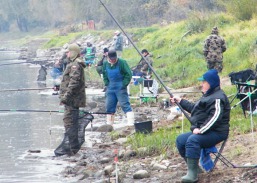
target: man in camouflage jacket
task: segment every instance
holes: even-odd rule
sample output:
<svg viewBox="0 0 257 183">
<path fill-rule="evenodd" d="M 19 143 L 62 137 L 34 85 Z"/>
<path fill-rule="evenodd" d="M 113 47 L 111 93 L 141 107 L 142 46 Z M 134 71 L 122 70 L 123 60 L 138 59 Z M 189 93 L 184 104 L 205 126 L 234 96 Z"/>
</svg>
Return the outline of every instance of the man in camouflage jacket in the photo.
<svg viewBox="0 0 257 183">
<path fill-rule="evenodd" d="M 143 74 L 143 76 L 151 76 L 152 72 L 152 71 L 149 66 L 146 62 L 147 61 L 152 67 L 153 63 L 152 55 L 150 54 L 149 53 L 146 49 L 143 49 L 141 52 L 144 57 L 147 60 L 145 61 L 142 57 L 138 65 L 139 68 L 140 66 L 140 72 L 144 73 Z"/>
<path fill-rule="evenodd" d="M 210 69 L 217 69 L 219 73 L 220 72 L 221 72 L 223 68 L 223 52 L 227 51 L 226 50 L 226 46 L 225 41 L 222 37 L 218 35 L 218 28 L 216 27 L 215 26 L 212 30 L 212 31 L 211 35 L 208 36 L 204 43 L 204 47 L 203 51 L 207 64 L 207 68 Z"/>
<path fill-rule="evenodd" d="M 65 136 L 62 144 L 55 150 L 55 154 L 58 156 L 66 154 L 71 155 L 77 153 L 80 147 L 78 136 L 78 125 L 79 111 L 79 107 L 85 107 L 86 100 L 85 91 L 85 80 L 84 71 L 85 65 L 83 61 L 80 57 L 80 47 L 76 44 L 71 44 L 68 49 L 68 57 L 70 61 L 65 70 L 63 76 L 60 87 L 60 93 L 59 97 L 60 99 L 60 103 L 63 104 L 65 108 L 63 121 L 65 129 Z M 64 142 L 66 138 L 66 145 Z"/>
</svg>

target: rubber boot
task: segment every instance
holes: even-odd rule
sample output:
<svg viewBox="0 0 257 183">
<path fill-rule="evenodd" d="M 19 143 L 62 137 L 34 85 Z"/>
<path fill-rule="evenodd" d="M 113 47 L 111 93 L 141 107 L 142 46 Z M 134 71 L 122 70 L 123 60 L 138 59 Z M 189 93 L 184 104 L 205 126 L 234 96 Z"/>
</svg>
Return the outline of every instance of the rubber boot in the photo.
<svg viewBox="0 0 257 183">
<path fill-rule="evenodd" d="M 199 165 L 198 163 L 198 168 L 197 173 L 199 174 L 204 173 L 204 171 Z M 187 158 L 183 157 L 183 158 L 187 164 Z"/>
<path fill-rule="evenodd" d="M 127 112 L 126 114 L 127 118 L 127 122 L 129 126 L 133 126 L 135 122 L 134 116 L 134 112 L 132 110 L 131 112 Z"/>
<path fill-rule="evenodd" d="M 106 122 L 107 124 L 112 126 L 114 122 L 114 115 L 112 114 L 107 114 L 107 121 Z"/>
<path fill-rule="evenodd" d="M 71 155 L 73 155 L 77 153 L 80 149 L 81 146 L 80 146 L 78 138 L 78 125 L 73 125 L 75 126 L 71 128 L 69 132 L 67 132 L 69 140 L 70 145 Z"/>
<path fill-rule="evenodd" d="M 199 159 L 195 159 L 187 158 L 187 165 L 188 167 L 187 174 L 181 178 L 181 181 L 184 183 L 194 183 L 198 181 L 198 165 Z"/>
</svg>

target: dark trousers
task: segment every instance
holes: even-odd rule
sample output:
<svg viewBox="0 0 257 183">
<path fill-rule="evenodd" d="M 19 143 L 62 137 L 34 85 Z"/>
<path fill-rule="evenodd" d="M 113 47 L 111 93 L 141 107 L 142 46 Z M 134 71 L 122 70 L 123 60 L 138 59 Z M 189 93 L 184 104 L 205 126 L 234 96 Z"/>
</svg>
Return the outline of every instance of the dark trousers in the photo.
<svg viewBox="0 0 257 183">
<path fill-rule="evenodd" d="M 223 62 L 221 61 L 211 62 L 207 61 L 207 67 L 210 71 L 210 69 L 216 69 L 220 74 L 222 72 L 223 68 Z"/>
<path fill-rule="evenodd" d="M 209 132 L 204 134 L 194 134 L 191 132 L 181 134 L 177 137 L 176 141 L 176 145 L 179 152 L 182 157 L 185 158 L 199 159 L 200 157 L 201 149 L 204 148 L 208 148 L 214 146 L 219 143 L 228 138 L 228 134 L 223 134 L 212 131 Z"/>
<path fill-rule="evenodd" d="M 74 126 L 78 126 L 79 110 L 79 108 L 71 106 L 66 105 L 63 107 L 65 107 L 63 120 L 65 129 L 66 130 Z"/>
</svg>

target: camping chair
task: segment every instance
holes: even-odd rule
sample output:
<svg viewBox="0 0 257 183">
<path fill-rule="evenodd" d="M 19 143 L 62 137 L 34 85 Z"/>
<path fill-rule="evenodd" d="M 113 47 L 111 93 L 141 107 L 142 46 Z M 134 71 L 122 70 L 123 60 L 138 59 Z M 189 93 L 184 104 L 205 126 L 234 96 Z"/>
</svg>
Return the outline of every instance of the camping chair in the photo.
<svg viewBox="0 0 257 183">
<path fill-rule="evenodd" d="M 237 168 L 257 168 L 257 164 L 253 165 L 236 165 L 234 164 L 230 161 L 224 156 L 222 154 L 223 151 L 227 141 L 227 139 L 222 142 L 220 147 L 218 151 L 214 153 L 210 153 L 213 154 L 215 158 L 214 159 L 213 164 L 214 162 L 214 165 L 210 171 L 209 172 L 213 171 L 213 170 L 215 167 L 219 159 L 226 167 Z"/>
<path fill-rule="evenodd" d="M 257 85 L 253 84 L 250 84 L 249 81 L 254 80 L 255 80 L 255 74 L 253 70 L 249 69 L 238 72 L 233 72 L 229 74 L 229 76 L 233 85 L 236 85 L 237 91 L 236 95 L 235 96 L 230 103 L 232 103 L 235 98 L 237 98 L 241 101 L 239 103 L 233 106 L 234 107 L 235 107 L 239 104 L 240 104 L 243 111 L 245 118 L 246 116 L 246 111 L 254 112 L 252 111 L 255 110 L 256 104 L 255 99 L 256 101 L 257 97 L 256 91 Z"/>
<path fill-rule="evenodd" d="M 156 103 L 158 100 L 158 89 L 159 85 L 157 81 L 154 79 L 144 79 L 142 83 L 142 88 L 140 94 L 140 104 L 145 103 L 146 103 L 150 100 L 148 99 L 155 99 Z"/>
<path fill-rule="evenodd" d="M 214 153 L 210 153 L 213 154 L 215 158 L 214 159 L 213 161 L 214 165 L 211 169 L 210 172 L 213 171 L 213 170 L 215 167 L 218 161 L 218 160 L 222 160 L 220 161 L 223 162 L 222 156 L 223 157 L 221 153 L 222 153 L 224 148 L 227 141 L 227 139 L 225 140 L 222 142 L 221 141 L 221 145 L 218 151 Z"/>
</svg>

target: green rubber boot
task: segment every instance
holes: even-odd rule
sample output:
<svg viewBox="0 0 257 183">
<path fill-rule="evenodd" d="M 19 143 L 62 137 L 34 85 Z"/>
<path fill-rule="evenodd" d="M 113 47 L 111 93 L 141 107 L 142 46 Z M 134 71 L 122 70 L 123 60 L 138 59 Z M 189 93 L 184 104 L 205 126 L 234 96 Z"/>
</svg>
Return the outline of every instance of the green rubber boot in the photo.
<svg viewBox="0 0 257 183">
<path fill-rule="evenodd" d="M 181 178 L 182 182 L 185 183 L 194 183 L 198 181 L 198 165 L 199 159 L 195 159 L 187 158 L 187 165 L 188 167 L 187 174 Z"/>
<path fill-rule="evenodd" d="M 199 165 L 198 163 L 198 168 L 197 173 L 199 174 L 204 173 L 204 171 Z M 186 164 L 187 162 L 187 158 L 185 157 L 182 158 L 185 160 Z"/>
</svg>

